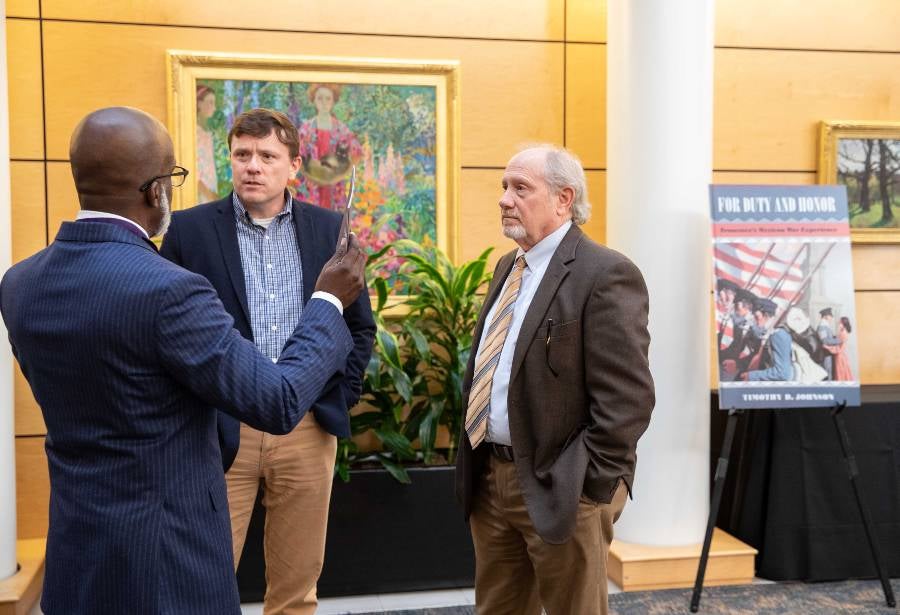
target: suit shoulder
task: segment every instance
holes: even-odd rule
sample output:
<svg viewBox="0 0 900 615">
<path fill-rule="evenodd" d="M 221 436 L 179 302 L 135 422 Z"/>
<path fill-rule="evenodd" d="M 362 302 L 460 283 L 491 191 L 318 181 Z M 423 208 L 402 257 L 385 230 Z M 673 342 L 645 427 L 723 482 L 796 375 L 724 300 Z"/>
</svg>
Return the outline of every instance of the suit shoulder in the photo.
<svg viewBox="0 0 900 615">
<path fill-rule="evenodd" d="M 583 267 L 585 272 L 589 272 L 595 275 L 601 275 L 615 270 L 628 277 L 640 279 L 643 284 L 643 274 L 637 266 L 629 257 L 618 251 L 596 242 L 584 235 L 578 247 L 578 258 L 576 262 Z"/>
<path fill-rule="evenodd" d="M 188 222 L 195 222 L 209 218 L 218 213 L 221 207 L 229 204 L 226 198 L 221 200 L 199 204 L 195 206 L 173 212 L 172 216 L 173 222 L 183 223 Z"/>
<path fill-rule="evenodd" d="M 302 216 L 308 216 L 313 225 L 323 225 L 327 227 L 340 225 L 342 216 L 340 213 L 330 210 L 305 202 L 294 200 L 294 207 L 299 207 Z"/>
<path fill-rule="evenodd" d="M 579 256 L 585 256 L 604 267 L 611 267 L 622 263 L 626 263 L 634 266 L 633 261 L 623 253 L 594 241 L 586 235 L 584 235 L 578 248 Z"/>
</svg>

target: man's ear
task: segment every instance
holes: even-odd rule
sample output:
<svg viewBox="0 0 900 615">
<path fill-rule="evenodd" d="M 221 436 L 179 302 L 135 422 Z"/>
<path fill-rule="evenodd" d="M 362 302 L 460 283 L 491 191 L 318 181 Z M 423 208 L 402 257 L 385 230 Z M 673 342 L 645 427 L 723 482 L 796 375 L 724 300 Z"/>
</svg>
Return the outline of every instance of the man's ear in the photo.
<svg viewBox="0 0 900 615">
<path fill-rule="evenodd" d="M 568 209 L 571 214 L 571 209 L 574 199 L 574 189 L 570 187 L 565 187 L 559 192 L 557 196 L 558 200 L 558 207 L 564 210 Z"/>
<path fill-rule="evenodd" d="M 296 175 L 299 171 L 302 165 L 302 157 L 298 155 L 291 162 L 291 166 L 292 176 Z"/>
<path fill-rule="evenodd" d="M 154 181 L 146 191 L 144 191 L 145 202 L 148 207 L 155 208 L 159 206 L 161 185 L 159 181 Z"/>
</svg>

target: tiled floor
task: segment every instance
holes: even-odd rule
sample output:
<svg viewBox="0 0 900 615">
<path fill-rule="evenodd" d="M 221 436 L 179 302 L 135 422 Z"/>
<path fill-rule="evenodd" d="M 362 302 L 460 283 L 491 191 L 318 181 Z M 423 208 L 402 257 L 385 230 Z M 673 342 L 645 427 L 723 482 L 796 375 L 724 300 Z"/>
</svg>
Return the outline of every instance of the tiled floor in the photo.
<svg viewBox="0 0 900 615">
<path fill-rule="evenodd" d="M 316 615 L 336 615 L 377 612 L 418 608 L 433 608 L 449 606 L 470 605 L 474 604 L 474 589 L 453 589 L 449 590 L 356 596 L 320 599 Z M 242 615 L 262 615 L 262 604 L 242 604 Z"/>
<path fill-rule="evenodd" d="M 391 611 L 419 608 L 433 608 L 474 604 L 474 588 L 464 589 L 372 595 L 320 599 L 316 615 L 339 615 Z M 242 604 L 242 615 L 262 615 L 262 604 Z M 610 581 L 609 592 L 614 593 L 622 591 Z"/>
</svg>

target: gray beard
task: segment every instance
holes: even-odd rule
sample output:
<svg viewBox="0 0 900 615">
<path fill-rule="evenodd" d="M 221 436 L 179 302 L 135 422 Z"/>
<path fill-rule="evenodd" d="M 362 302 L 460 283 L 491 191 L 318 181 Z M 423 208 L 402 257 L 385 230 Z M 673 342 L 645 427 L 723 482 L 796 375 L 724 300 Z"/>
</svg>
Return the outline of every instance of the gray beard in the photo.
<svg viewBox="0 0 900 615">
<path fill-rule="evenodd" d="M 160 205 L 163 215 L 160 225 L 157 231 L 151 235 L 152 237 L 163 236 L 167 231 L 171 221 L 171 212 L 168 198 L 164 188 L 161 193 L 160 201 Z"/>
<path fill-rule="evenodd" d="M 512 226 L 504 225 L 503 224 L 502 229 L 503 234 L 508 238 L 515 240 L 519 240 L 525 238 L 526 234 L 526 231 L 523 226 L 519 225 Z"/>
</svg>

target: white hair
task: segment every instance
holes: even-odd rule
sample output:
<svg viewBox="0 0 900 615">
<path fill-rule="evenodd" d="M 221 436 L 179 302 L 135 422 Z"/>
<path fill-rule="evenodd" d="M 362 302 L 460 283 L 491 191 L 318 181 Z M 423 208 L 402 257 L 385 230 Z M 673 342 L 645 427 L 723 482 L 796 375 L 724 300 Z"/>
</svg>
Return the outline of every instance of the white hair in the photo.
<svg viewBox="0 0 900 615">
<path fill-rule="evenodd" d="M 592 205 L 588 199 L 586 179 L 582 164 L 578 156 L 566 148 L 551 144 L 538 144 L 525 146 L 519 153 L 529 150 L 543 150 L 546 154 L 544 168 L 544 178 L 551 194 L 557 195 L 566 188 L 571 188 L 573 192 L 572 211 L 572 221 L 579 226 L 585 223 L 590 219 Z"/>
</svg>

